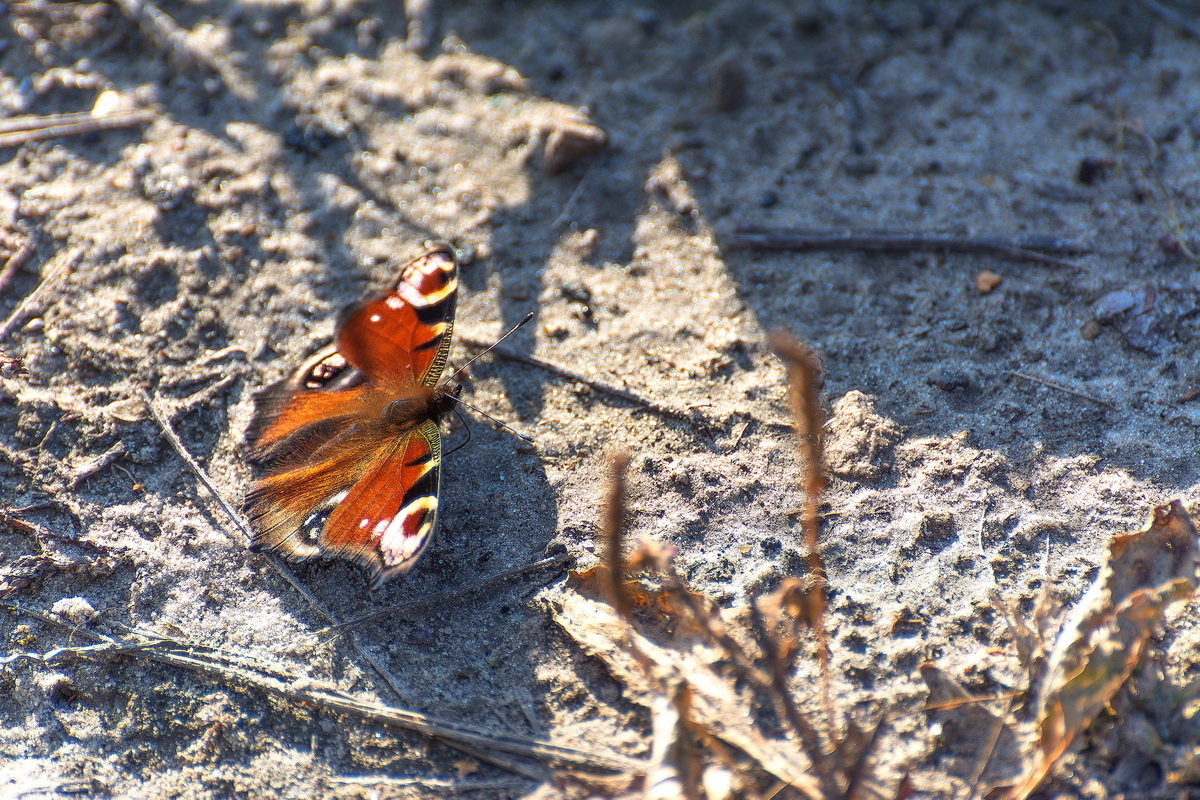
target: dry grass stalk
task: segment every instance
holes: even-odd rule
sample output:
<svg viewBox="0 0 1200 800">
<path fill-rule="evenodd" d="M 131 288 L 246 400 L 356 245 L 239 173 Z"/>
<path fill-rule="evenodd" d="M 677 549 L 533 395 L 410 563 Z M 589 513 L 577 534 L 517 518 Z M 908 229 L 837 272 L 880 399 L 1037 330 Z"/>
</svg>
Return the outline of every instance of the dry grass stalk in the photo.
<svg viewBox="0 0 1200 800">
<path fill-rule="evenodd" d="M 833 685 L 828 634 L 825 625 L 827 572 L 819 549 L 819 501 L 826 485 L 821 437 L 823 418 L 819 397 L 821 372 L 819 360 L 814 352 L 786 332 L 778 331 L 771 336 L 771 346 L 787 365 L 789 388 L 789 401 L 796 420 L 797 439 L 802 461 L 802 488 L 805 492 L 804 525 L 808 565 L 812 582 L 805 608 L 809 616 L 808 621 L 816 641 L 821 672 L 823 701 L 829 733 L 833 736 L 839 727 L 833 696 Z"/>
<path fill-rule="evenodd" d="M 797 706 L 785 682 L 798 649 L 796 631 L 809 620 L 785 616 L 804 605 L 786 587 L 775 603 L 764 603 L 770 622 L 761 626 L 757 653 L 731 631 L 718 606 L 705 596 L 689 589 L 673 564 L 674 549 L 644 539 L 625 559 L 622 546 L 626 519 L 624 471 L 629 458 L 616 458 L 604 519 L 603 563 L 574 577 L 578 588 L 593 584 L 607 603 L 601 605 L 577 595 L 568 598 L 556 619 L 585 649 L 602 659 L 631 690 L 631 695 L 650 708 L 655 722 L 651 780 L 646 780 L 643 797 L 731 797 L 736 784 L 738 797 L 766 797 L 760 785 L 763 773 L 775 777 L 802 796 L 812 798 L 840 796 L 854 776 L 839 776 L 827 752 L 836 740 L 822 736 Z M 812 778 L 804 764 L 785 754 L 786 745 L 759 730 L 753 698 L 737 688 L 737 682 L 773 699 L 778 717 L 789 726 L 820 778 Z M 670 633 L 651 637 L 639 630 L 655 618 L 665 620 Z M 691 743 L 703 747 L 705 770 L 692 766 Z M 658 583 L 630 580 L 628 576 L 638 572 L 654 573 Z M 690 776 L 703 773 L 702 790 Z M 756 767 L 748 773 L 746 755 Z M 673 739 L 664 732 L 669 727 L 676 732 Z M 731 669 L 737 678 L 723 674 Z"/>
<path fill-rule="evenodd" d="M 146 124 L 158 117 L 158 113 L 150 110 L 125 110 L 99 115 L 88 112 L 40 116 L 32 115 L 10 118 L 0 123 L 0 148 L 16 147 L 31 142 L 74 135 L 83 135 L 101 131 Z"/>
<path fill-rule="evenodd" d="M 630 458 L 629 453 L 621 453 L 612 458 L 610 485 L 608 496 L 604 511 L 603 526 L 604 545 L 603 560 L 608 569 L 605 590 L 606 598 L 622 617 L 630 621 L 633 611 L 633 601 L 624 587 L 625 577 L 625 559 L 622 550 L 622 542 L 627 521 L 625 499 L 626 491 L 625 474 Z"/>
<path fill-rule="evenodd" d="M 651 773 L 662 780 L 647 781 L 642 797 L 699 798 L 771 798 L 780 794 L 816 798 L 878 798 L 879 788 L 870 764 L 886 724 L 886 715 L 866 732 L 851 724 L 843 732 L 834 702 L 829 638 L 826 629 L 826 570 L 819 549 L 819 504 L 826 480 L 822 462 L 819 361 L 814 353 L 782 332 L 771 343 L 789 366 L 789 392 L 802 462 L 801 486 L 806 495 L 803 520 L 810 576 L 786 578 L 775 592 L 752 599 L 749 626 L 730 627 L 715 602 L 689 588 L 673 564 L 674 549 L 645 539 L 624 559 L 621 546 L 626 520 L 624 471 L 629 457 L 617 458 L 604 515 L 603 563 L 573 576 L 575 590 L 564 598 L 554 620 L 587 652 L 601 659 L 627 688 L 629 698 L 651 709 L 655 730 Z M 788 686 L 807 630 L 817 643 L 826 731 L 811 723 Z M 684 779 L 687 757 L 660 764 L 663 752 L 683 752 L 684 738 L 700 747 L 707 768 L 697 789 Z M 790 736 L 781 740 L 772 725 L 763 728 L 761 698 L 769 698 Z M 600 792 L 605 796 L 632 797 L 627 786 Z M 900 781 L 895 797 L 911 793 L 911 782 Z M 655 577 L 653 582 L 628 577 L 640 571 Z M 768 775 L 780 781 L 771 788 L 762 783 Z M 671 738 L 661 731 L 669 727 L 681 732 Z M 606 602 L 585 598 L 588 589 Z M 688 703 L 674 702 L 685 691 Z M 797 744 L 807 759 L 797 759 Z"/>
</svg>

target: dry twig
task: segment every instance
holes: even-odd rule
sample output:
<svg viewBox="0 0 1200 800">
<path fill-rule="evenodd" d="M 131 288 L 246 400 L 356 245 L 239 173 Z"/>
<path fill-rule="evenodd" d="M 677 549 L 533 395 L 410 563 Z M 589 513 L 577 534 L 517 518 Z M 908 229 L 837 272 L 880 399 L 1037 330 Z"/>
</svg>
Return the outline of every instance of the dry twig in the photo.
<svg viewBox="0 0 1200 800">
<path fill-rule="evenodd" d="M 726 238 L 729 244 L 736 247 L 772 250 L 798 250 L 843 249 L 890 253 L 913 252 L 954 252 L 1005 256 L 1013 259 L 1085 271 L 1087 267 L 1059 257 L 1055 254 L 1083 253 L 1089 250 L 1080 244 L 1045 238 L 1022 240 L 1010 240 L 991 236 L 956 235 L 928 232 L 911 232 L 865 229 L 781 228 L 760 226 L 741 226 Z"/>
<path fill-rule="evenodd" d="M 543 569 L 554 569 L 564 566 L 572 559 L 567 553 L 546 557 L 534 562 L 487 577 L 475 582 L 401 604 L 391 605 L 346 621 L 339 625 L 326 627 L 316 632 L 317 636 L 340 632 L 357 625 L 385 617 L 392 618 L 405 618 L 416 610 L 434 607 L 448 608 L 457 604 L 452 602 L 468 595 L 504 582 L 508 582 Z"/>
<path fill-rule="evenodd" d="M 802 487 L 805 493 L 804 529 L 812 584 L 809 595 L 809 623 L 816 639 L 822 678 L 822 692 L 830 735 L 835 736 L 839 727 L 833 697 L 829 639 L 825 624 L 827 574 L 819 546 L 819 501 L 825 485 L 821 437 L 822 417 L 818 394 L 821 371 L 816 355 L 796 339 L 785 332 L 777 331 L 771 338 L 771 345 L 787 365 L 789 380 L 789 400 L 796 422 L 797 439 L 802 459 Z"/>
<path fill-rule="evenodd" d="M 1115 405 L 1109 401 L 1075 390 L 1056 382 L 1044 378 L 1013 370 L 1006 370 L 1007 374 L 1026 381 L 1039 384 L 1053 389 L 1097 404 L 1107 408 L 1115 410 Z"/>
<path fill-rule="evenodd" d="M 157 117 L 157 112 L 150 110 L 127 110 L 98 115 L 87 112 L 39 116 L 31 115 L 10 118 L 0 122 L 0 148 L 16 147 L 26 143 L 67 136 L 86 134 L 149 123 Z"/>
<path fill-rule="evenodd" d="M 70 249 L 61 259 L 58 263 L 45 270 L 42 280 L 35 289 L 20 302 L 4 323 L 0 325 L 0 341 L 2 341 L 22 322 L 38 301 L 57 281 L 61 277 L 69 273 L 79 261 L 81 254 L 80 249 Z"/>
</svg>

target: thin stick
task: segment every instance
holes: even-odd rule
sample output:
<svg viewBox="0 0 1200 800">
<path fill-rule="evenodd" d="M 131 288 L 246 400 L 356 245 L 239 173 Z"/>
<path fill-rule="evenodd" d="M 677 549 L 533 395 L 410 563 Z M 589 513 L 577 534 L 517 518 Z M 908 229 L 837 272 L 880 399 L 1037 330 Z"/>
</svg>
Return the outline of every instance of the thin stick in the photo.
<svg viewBox="0 0 1200 800">
<path fill-rule="evenodd" d="M 248 541 L 253 540 L 253 532 L 240 514 L 235 511 L 213 484 L 203 469 L 197 464 L 172 428 L 170 423 L 157 408 L 147 393 L 142 392 L 142 399 L 167 441 L 197 478 L 215 499 L 222 510 Z M 330 625 L 339 625 L 340 621 L 331 609 L 325 606 L 307 586 L 303 585 L 281 559 L 273 554 L 266 554 L 269 562 L 275 569 L 317 612 Z M 356 652 L 387 684 L 399 699 L 408 702 L 409 698 L 399 687 L 399 683 L 376 657 L 363 648 L 352 635 L 347 639 Z"/>
<path fill-rule="evenodd" d="M 76 264 L 81 256 L 81 252 L 78 248 L 68 251 L 59 263 L 46 270 L 42 279 L 36 288 L 19 303 L 4 323 L 0 325 L 0 341 L 2 341 L 21 323 L 37 301 L 51 288 L 60 277 L 70 272 Z"/>
<path fill-rule="evenodd" d="M 1050 239 L 1033 239 L 1025 241 L 1011 241 L 994 237 L 915 232 L 893 232 L 869 229 L 774 228 L 754 226 L 736 228 L 725 240 L 734 247 L 776 250 L 847 249 L 880 252 L 950 251 L 966 253 L 1000 255 L 1015 259 L 1085 271 L 1088 267 L 1057 257 L 1052 254 L 1088 252 L 1081 244 Z"/>
<path fill-rule="evenodd" d="M 539 764 L 532 764 L 493 752 L 489 752 L 461 742 L 447 744 L 467 755 L 492 764 L 515 774 L 521 775 L 534 780 L 544 782 L 553 778 L 552 774 Z"/>
<path fill-rule="evenodd" d="M 238 528 L 248 541 L 253 540 L 253 532 L 240 514 L 236 512 L 191 455 L 175 432 L 170 422 L 159 410 L 148 393 L 141 391 L 141 398 L 166 440 L 213 497 L 231 522 Z"/>
<path fill-rule="evenodd" d="M 825 485 L 821 437 L 822 423 L 818 392 L 820 368 L 815 354 L 793 337 L 781 330 L 771 336 L 771 346 L 787 364 L 789 383 L 789 399 L 796 422 L 797 441 L 803 460 L 802 487 L 805 493 L 804 526 L 809 570 L 813 581 L 811 596 L 813 600 L 810 623 L 816 639 L 822 684 L 822 696 L 830 737 L 834 738 L 839 727 L 833 697 L 833 684 L 829 638 L 825 625 L 827 572 L 819 549 L 819 501 Z"/>
<path fill-rule="evenodd" d="M 1013 370 L 1005 370 L 1006 373 L 1029 382 L 1036 383 L 1094 403 L 1115 410 L 1115 405 L 1109 401 L 1075 390 L 1063 385 L 1044 378 Z"/>
<path fill-rule="evenodd" d="M 506 360 L 535 367 L 586 386 L 599 393 L 618 398 L 661 415 L 694 424 L 698 421 L 697 416 L 689 412 L 673 408 L 623 389 L 585 377 L 574 371 L 538 357 L 522 354 L 504 347 L 496 346 L 467 335 L 459 335 L 460 341 L 471 347 L 492 347 L 492 353 Z M 713 420 L 703 420 L 713 427 L 720 428 Z"/>
<path fill-rule="evenodd" d="M 129 654 L 135 651 L 160 647 L 165 643 L 161 640 L 150 640 L 141 642 L 101 641 L 91 645 L 63 646 L 56 647 L 44 653 L 18 652 L 0 658 L 0 669 L 9 668 L 22 661 L 29 661 L 46 666 L 53 666 L 60 661 L 69 658 L 84 658 L 101 655 L 114 656 Z"/>
<path fill-rule="evenodd" d="M 77 489 L 83 482 L 114 463 L 128 454 L 123 444 L 118 443 L 103 454 L 83 466 L 71 480 L 70 487 L 73 490 Z"/>
<path fill-rule="evenodd" d="M 85 627 L 69 625 L 50 615 L 21 605 L 0 601 L 0 606 L 35 617 L 45 622 L 70 629 L 74 635 L 123 648 L 122 656 L 149 660 L 192 671 L 221 681 L 243 685 L 297 704 L 315 707 L 341 715 L 379 723 L 429 736 L 454 746 L 461 744 L 534 759 L 546 763 L 619 772 L 640 773 L 642 762 L 623 756 L 588 752 L 531 737 L 509 734 L 494 734 L 457 723 L 350 695 L 332 686 L 309 681 L 289 682 L 258 670 L 230 666 L 199 652 L 171 649 L 170 645 L 132 643 L 98 633 Z M 103 657 L 112 653 L 101 651 L 77 655 Z"/>
<path fill-rule="evenodd" d="M 88 134 L 106 130 L 128 127 L 149 123 L 158 117 L 157 112 L 149 110 L 115 112 L 98 116 L 86 113 L 40 116 L 25 116 L 7 120 L 0 126 L 0 148 L 16 147 L 26 143 L 67 136 Z"/>
<path fill-rule="evenodd" d="M 542 569 L 561 567 L 572 559 L 569 554 L 564 553 L 559 555 L 544 558 L 532 563 L 496 574 L 472 583 L 439 593 L 405 603 L 392 605 L 349 620 L 335 626 L 330 626 L 315 632 L 318 637 L 331 633 L 339 633 L 354 626 L 384 617 L 393 618 L 403 618 L 416 610 L 434 606 L 449 607 L 450 602 L 494 585 L 510 581 Z"/>
<path fill-rule="evenodd" d="M 340 785 L 351 785 L 367 787 L 387 787 L 391 788 L 420 787 L 449 790 L 452 792 L 490 790 L 519 789 L 528 787 L 527 781 L 512 779 L 487 779 L 470 781 L 445 778 L 417 776 L 408 777 L 362 776 L 363 777 L 331 778 L 329 782 Z"/>
<path fill-rule="evenodd" d="M 34 239 L 31 237 L 23 240 L 20 244 L 8 257 L 3 267 L 0 271 L 0 296 L 4 293 L 17 274 L 29 260 L 35 249 Z"/>
<path fill-rule="evenodd" d="M 1200 39 L 1200 26 L 1192 22 L 1180 12 L 1165 6 L 1155 0 L 1141 0 L 1141 4 L 1164 21 L 1177 26 L 1191 37 Z"/>
</svg>

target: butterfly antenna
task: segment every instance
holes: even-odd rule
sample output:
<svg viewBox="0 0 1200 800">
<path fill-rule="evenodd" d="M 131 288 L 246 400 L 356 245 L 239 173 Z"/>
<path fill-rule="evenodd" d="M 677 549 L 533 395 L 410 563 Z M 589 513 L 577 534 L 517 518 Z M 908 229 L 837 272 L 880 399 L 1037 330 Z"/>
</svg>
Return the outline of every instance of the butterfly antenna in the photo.
<svg viewBox="0 0 1200 800">
<path fill-rule="evenodd" d="M 466 439 L 446 454 L 447 456 L 455 452 L 465 446 L 471 440 L 472 434 L 471 428 L 467 420 L 462 414 L 456 404 L 452 409 L 455 415 L 463 426 L 466 432 Z"/>
<path fill-rule="evenodd" d="M 507 332 L 490 345 L 470 359 L 457 369 L 447 380 L 447 382 L 455 380 L 464 370 L 477 360 L 489 352 L 527 323 L 533 318 L 535 312 L 530 312 Z"/>
<path fill-rule="evenodd" d="M 490 420 L 497 425 L 519 438 L 529 443 L 533 443 L 533 439 L 517 431 L 500 420 L 468 403 L 459 397 L 454 397 L 455 402 L 473 411 Z"/>
</svg>

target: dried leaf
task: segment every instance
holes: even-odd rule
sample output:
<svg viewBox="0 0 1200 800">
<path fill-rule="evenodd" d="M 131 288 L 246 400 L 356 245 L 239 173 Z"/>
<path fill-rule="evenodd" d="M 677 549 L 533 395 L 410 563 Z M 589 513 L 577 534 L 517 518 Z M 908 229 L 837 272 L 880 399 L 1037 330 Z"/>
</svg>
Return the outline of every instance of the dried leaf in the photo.
<svg viewBox="0 0 1200 800">
<path fill-rule="evenodd" d="M 1135 668 L 1167 605 L 1191 595 L 1196 586 L 1196 530 L 1181 502 L 1155 508 L 1149 525 L 1143 530 L 1119 536 L 1110 543 L 1108 561 L 1089 590 L 1070 613 L 1049 656 L 1039 704 L 1039 751 L 1021 784 L 1008 796 L 1016 800 L 1028 797 L 1052 769 L 1078 735 L 1108 703 Z"/>
<path fill-rule="evenodd" d="M 705 610 L 705 616 L 714 616 L 721 626 L 719 610 L 709 597 L 683 587 L 666 587 L 644 580 L 632 579 L 621 582 L 621 593 L 630 603 L 633 611 L 657 616 L 664 625 L 693 633 L 704 629 L 704 624 L 691 613 L 691 607 L 699 607 Z M 578 590 L 599 594 L 608 599 L 612 580 L 609 569 L 605 564 L 598 564 L 581 571 L 568 571 L 569 585 Z M 629 571 L 636 569 L 631 565 Z"/>
<path fill-rule="evenodd" d="M 554 614 L 554 620 L 585 652 L 602 660 L 616 679 L 626 686 L 628 698 L 646 707 L 653 707 L 663 677 L 686 681 L 692 691 L 692 719 L 712 736 L 740 750 L 759 763 L 764 770 L 809 797 L 817 798 L 821 796 L 818 782 L 808 773 L 808 765 L 794 742 L 769 740 L 754 727 L 755 708 L 753 699 L 737 689 L 734 680 L 719 673 L 715 667 L 725 656 L 705 638 L 692 635 L 661 636 L 662 643 L 655 642 L 627 625 L 606 602 L 568 591 Z M 659 679 L 646 675 L 641 658 L 648 660 Z"/>
</svg>

